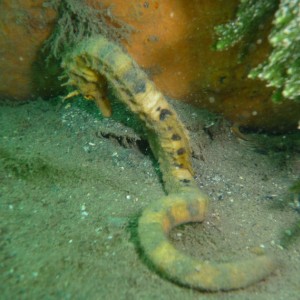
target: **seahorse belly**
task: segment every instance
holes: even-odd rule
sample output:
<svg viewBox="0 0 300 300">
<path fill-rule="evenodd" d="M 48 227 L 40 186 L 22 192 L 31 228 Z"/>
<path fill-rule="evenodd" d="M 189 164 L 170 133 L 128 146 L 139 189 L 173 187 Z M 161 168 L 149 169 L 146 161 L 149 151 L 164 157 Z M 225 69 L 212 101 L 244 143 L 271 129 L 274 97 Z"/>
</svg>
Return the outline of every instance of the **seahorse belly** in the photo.
<svg viewBox="0 0 300 300">
<path fill-rule="evenodd" d="M 266 256 L 262 256 L 246 261 L 219 264 L 217 263 L 200 261 L 187 256 L 175 249 L 168 239 L 168 234 L 171 229 L 179 224 L 190 222 L 203 222 L 207 209 L 208 198 L 198 188 L 193 176 L 193 171 L 191 163 L 191 152 L 187 132 L 174 110 L 155 86 L 129 55 L 125 54 L 120 47 L 100 36 L 93 38 L 88 38 L 75 47 L 65 58 L 62 65 L 69 80 L 68 84 L 75 86 L 78 92 L 89 98 L 99 101 L 104 97 L 108 86 L 112 88 L 116 94 L 118 99 L 124 103 L 143 120 L 152 137 L 149 141 L 152 149 L 159 161 L 166 190 L 169 194 L 162 199 L 156 200 L 144 211 L 139 221 L 138 229 L 140 242 L 147 256 L 158 270 L 168 278 L 182 285 L 210 291 L 235 289 L 247 286 L 268 276 L 277 266 L 276 261 Z"/>
</svg>

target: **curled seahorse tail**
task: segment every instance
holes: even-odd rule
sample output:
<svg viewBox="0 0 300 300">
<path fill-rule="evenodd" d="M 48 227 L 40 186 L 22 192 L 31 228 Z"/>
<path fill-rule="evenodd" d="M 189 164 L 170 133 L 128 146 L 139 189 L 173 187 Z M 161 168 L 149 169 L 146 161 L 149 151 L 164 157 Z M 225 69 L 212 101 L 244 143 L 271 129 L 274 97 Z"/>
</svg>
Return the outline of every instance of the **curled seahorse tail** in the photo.
<svg viewBox="0 0 300 300">
<path fill-rule="evenodd" d="M 170 242 L 168 238 L 168 234 L 171 229 L 180 224 L 191 222 L 202 222 L 205 216 L 207 203 L 206 197 L 200 192 L 196 192 L 189 193 L 181 193 L 171 194 L 158 201 L 154 201 L 143 213 L 139 221 L 139 226 L 138 230 L 140 243 L 146 256 L 154 266 L 157 271 L 169 279 L 181 285 L 197 289 L 209 291 L 228 290 L 243 288 L 264 279 L 274 271 L 278 265 L 277 261 L 267 256 L 258 256 L 252 259 L 227 263 L 216 263 L 199 260 L 185 255 L 176 249 Z"/>
</svg>

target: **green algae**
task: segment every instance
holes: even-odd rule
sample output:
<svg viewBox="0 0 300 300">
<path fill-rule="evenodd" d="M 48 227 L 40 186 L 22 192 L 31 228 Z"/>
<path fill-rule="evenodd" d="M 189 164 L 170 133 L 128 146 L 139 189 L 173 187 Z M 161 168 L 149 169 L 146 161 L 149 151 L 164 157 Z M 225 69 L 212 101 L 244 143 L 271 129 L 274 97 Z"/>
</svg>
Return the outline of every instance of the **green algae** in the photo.
<svg viewBox="0 0 300 300">
<path fill-rule="evenodd" d="M 218 36 L 218 40 L 215 46 L 216 50 L 224 50 L 235 45 L 242 40 L 251 41 L 251 36 L 255 31 L 260 30 L 269 22 L 270 16 L 273 16 L 272 28 L 269 34 L 268 39 L 272 49 L 266 60 L 250 71 L 249 78 L 258 78 L 266 82 L 266 86 L 274 88 L 273 101 L 280 101 L 286 99 L 300 101 L 300 38 L 300 4 L 299 0 L 275 0 L 248 0 L 250 1 L 241 0 L 236 16 L 236 19 L 227 23 L 216 27 L 216 32 Z"/>
</svg>

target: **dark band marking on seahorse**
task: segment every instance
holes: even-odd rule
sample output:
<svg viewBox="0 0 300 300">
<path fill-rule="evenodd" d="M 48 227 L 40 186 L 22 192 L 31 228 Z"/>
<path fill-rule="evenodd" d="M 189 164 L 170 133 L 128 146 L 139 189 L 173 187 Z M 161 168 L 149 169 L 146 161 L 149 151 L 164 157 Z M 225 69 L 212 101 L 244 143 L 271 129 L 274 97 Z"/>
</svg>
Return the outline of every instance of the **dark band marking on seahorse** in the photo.
<svg viewBox="0 0 300 300">
<path fill-rule="evenodd" d="M 141 244 L 147 257 L 151 260 L 158 270 L 172 280 L 186 286 L 210 291 L 235 289 L 247 286 L 263 279 L 271 273 L 277 266 L 276 261 L 266 256 L 261 256 L 250 260 L 228 263 L 217 263 L 201 261 L 187 256 L 175 249 L 168 239 L 168 233 L 174 227 L 180 224 L 190 222 L 203 222 L 207 209 L 208 198 L 198 188 L 193 176 L 193 170 L 191 164 L 191 151 L 187 133 L 176 113 L 163 96 L 136 63 L 115 44 L 100 36 L 96 38 L 89 38 L 77 45 L 73 51 L 66 55 L 62 65 L 69 79 L 68 84 L 75 86 L 78 90 L 75 94 L 80 92 L 85 96 L 100 101 L 105 94 L 105 88 L 107 84 L 113 88 L 119 100 L 124 103 L 143 120 L 146 126 L 155 138 L 150 140 L 151 147 L 159 161 L 166 189 L 168 196 L 153 202 L 143 213 L 139 221 L 138 231 Z"/>
</svg>

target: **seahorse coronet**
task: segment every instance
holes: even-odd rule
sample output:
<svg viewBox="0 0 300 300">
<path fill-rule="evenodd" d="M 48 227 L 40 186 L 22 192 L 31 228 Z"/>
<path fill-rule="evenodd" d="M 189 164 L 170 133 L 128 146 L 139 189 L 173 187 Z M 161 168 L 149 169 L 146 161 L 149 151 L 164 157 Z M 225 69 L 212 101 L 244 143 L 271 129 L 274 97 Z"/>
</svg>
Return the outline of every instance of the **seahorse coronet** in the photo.
<svg viewBox="0 0 300 300">
<path fill-rule="evenodd" d="M 173 246 L 168 238 L 170 230 L 180 224 L 192 222 L 202 222 L 207 212 L 208 198 L 198 187 L 193 175 L 193 170 L 191 162 L 191 151 L 187 131 L 174 110 L 167 101 L 162 93 L 158 91 L 154 84 L 140 68 L 137 63 L 116 44 L 101 36 L 87 38 L 77 45 L 65 56 L 62 63 L 68 82 L 85 96 L 99 102 L 103 96 L 106 100 L 106 86 L 112 88 L 118 99 L 122 102 L 144 122 L 152 137 L 149 141 L 150 145 L 160 164 L 167 195 L 161 199 L 155 200 L 143 211 L 138 224 L 138 233 L 142 249 L 157 270 L 167 278 L 181 285 L 197 289 L 210 291 L 227 290 L 242 288 L 259 281 L 271 274 L 278 266 L 277 261 L 267 256 L 262 256 L 244 261 L 221 263 L 203 261 L 188 256 L 178 250 Z M 107 111 L 109 115 L 109 107 Z"/>
</svg>

